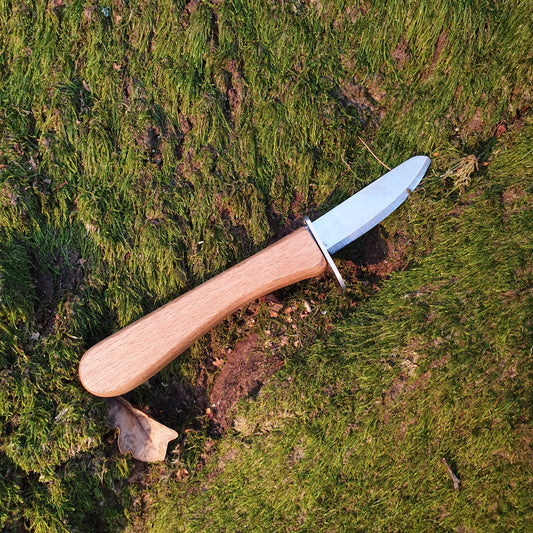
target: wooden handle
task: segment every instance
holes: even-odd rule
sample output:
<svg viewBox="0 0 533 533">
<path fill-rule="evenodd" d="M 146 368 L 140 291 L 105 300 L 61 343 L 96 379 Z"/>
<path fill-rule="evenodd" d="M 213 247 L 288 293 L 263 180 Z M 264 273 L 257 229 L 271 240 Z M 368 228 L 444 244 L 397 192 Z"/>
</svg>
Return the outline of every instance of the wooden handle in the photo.
<svg viewBox="0 0 533 533">
<path fill-rule="evenodd" d="M 318 274 L 324 271 L 327 264 L 318 246 L 306 228 L 300 228 L 267 248 L 163 306 L 105 339 L 87 351 L 81 359 L 79 370 L 81 382 L 87 390 L 98 396 L 108 397 L 121 395 L 141 384 L 158 372 L 223 319 L 253 300 L 275 290 Z"/>
</svg>

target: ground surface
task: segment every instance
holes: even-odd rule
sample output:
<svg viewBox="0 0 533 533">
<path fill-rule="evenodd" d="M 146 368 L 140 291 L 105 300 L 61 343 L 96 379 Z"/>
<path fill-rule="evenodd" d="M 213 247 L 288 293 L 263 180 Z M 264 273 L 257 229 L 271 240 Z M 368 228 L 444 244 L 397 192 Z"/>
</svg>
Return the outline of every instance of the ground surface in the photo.
<svg viewBox="0 0 533 533">
<path fill-rule="evenodd" d="M 286 2 L 114 1 L 107 5 L 76 0 L 2 2 L 0 9 L 0 487 L 0 528 L 6 531 L 408 531 L 529 531 L 532 523 L 531 346 L 532 122 L 531 109 L 533 20 L 530 2 Z M 78 382 L 77 365 L 85 350 L 108 335 L 299 227 L 305 215 L 315 218 L 384 173 L 382 162 L 391 167 L 416 154 L 427 154 L 433 161 L 424 181 L 404 205 L 372 232 L 335 255 L 349 291 L 341 295 L 331 275 L 299 283 L 251 304 L 220 324 L 159 374 L 126 396 L 130 403 L 179 433 L 161 463 L 146 464 L 118 453 L 115 431 L 106 426 L 106 402 L 89 395 Z"/>
</svg>

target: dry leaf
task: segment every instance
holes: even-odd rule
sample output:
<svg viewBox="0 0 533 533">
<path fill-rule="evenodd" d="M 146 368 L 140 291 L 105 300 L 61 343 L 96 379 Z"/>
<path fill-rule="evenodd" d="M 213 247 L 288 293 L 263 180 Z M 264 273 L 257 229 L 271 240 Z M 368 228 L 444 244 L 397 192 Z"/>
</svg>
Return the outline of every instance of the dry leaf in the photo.
<svg viewBox="0 0 533 533">
<path fill-rule="evenodd" d="M 141 411 L 135 408 L 128 402 L 121 397 L 115 397 L 108 400 L 108 423 L 111 427 L 115 427 L 119 429 L 118 446 L 121 453 L 131 452 L 133 457 L 141 461 L 150 462 L 164 461 L 168 442 L 178 437 L 178 433 L 153 419 Z"/>
<path fill-rule="evenodd" d="M 225 360 L 221 358 L 215 357 L 215 358 L 213 361 L 213 365 L 218 368 L 223 368 L 221 367 L 225 364 Z"/>
<path fill-rule="evenodd" d="M 187 479 L 189 475 L 189 471 L 184 468 L 180 468 L 176 473 L 176 478 L 178 481 L 182 481 Z"/>
</svg>

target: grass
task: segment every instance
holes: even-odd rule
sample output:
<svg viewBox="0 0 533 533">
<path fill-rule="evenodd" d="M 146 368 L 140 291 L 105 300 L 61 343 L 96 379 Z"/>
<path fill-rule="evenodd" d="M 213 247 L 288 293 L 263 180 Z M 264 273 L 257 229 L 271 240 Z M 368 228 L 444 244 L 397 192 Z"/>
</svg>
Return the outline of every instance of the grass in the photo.
<svg viewBox="0 0 533 533">
<path fill-rule="evenodd" d="M 114 2 L 108 6 L 77 0 L 4 2 L 0 4 L 0 386 L 0 526 L 6 531 L 110 531 L 155 528 L 161 531 L 251 530 L 527 530 L 531 523 L 531 144 L 531 10 L 528 2 L 282 2 Z M 105 404 L 81 389 L 76 366 L 84 350 L 101 338 L 256 251 L 294 226 L 304 214 L 320 214 L 382 173 L 381 166 L 358 140 L 360 135 L 390 167 L 419 152 L 432 156 L 432 168 L 418 192 L 382 228 L 392 242 L 407 242 L 405 268 L 374 289 L 349 275 L 357 244 L 339 254 L 339 265 L 350 281 L 351 292 L 341 297 L 327 278 L 281 291 L 282 303 L 298 307 L 304 299 L 317 302 L 316 327 L 298 318 L 295 330 L 261 312 L 252 328 L 276 330 L 292 339 L 284 349 L 285 369 L 254 399 L 242 403 L 233 429 L 214 444 L 207 436 L 202 412 L 196 421 L 161 411 L 161 422 L 179 420 L 181 454 L 142 471 L 132 458 L 118 456 L 106 439 Z M 164 382 L 179 381 L 192 388 L 195 371 L 209 355 L 209 342 L 230 347 L 243 333 L 246 311 L 221 325 L 134 396 L 137 405 L 165 402 Z M 467 156 L 475 156 L 479 167 L 465 180 L 450 173 Z M 445 458 L 461 480 L 461 491 L 454 491 L 441 458 Z M 185 482 L 176 477 L 184 467 L 191 473 Z"/>
</svg>

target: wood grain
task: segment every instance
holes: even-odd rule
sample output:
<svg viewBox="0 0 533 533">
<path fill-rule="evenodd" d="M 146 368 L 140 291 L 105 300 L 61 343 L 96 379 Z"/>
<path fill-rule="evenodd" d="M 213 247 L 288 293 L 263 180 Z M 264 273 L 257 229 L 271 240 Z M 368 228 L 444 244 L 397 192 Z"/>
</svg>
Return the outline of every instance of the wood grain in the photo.
<svg viewBox="0 0 533 533">
<path fill-rule="evenodd" d="M 324 271 L 327 264 L 318 246 L 306 228 L 300 228 L 272 245 L 110 336 L 88 350 L 81 359 L 79 370 L 81 382 L 87 390 L 98 396 L 108 397 L 121 395 L 141 384 L 158 372 L 219 322 L 253 300 L 280 288 L 317 275 Z"/>
</svg>

